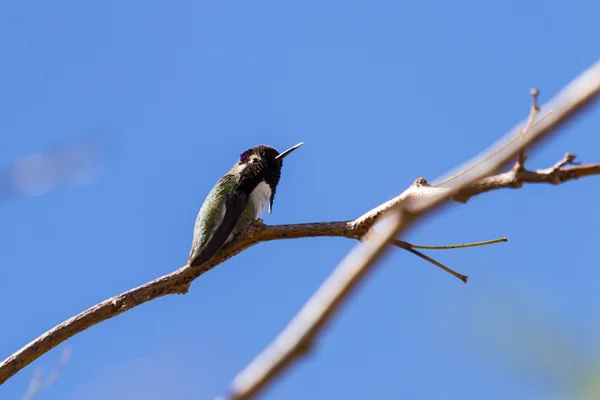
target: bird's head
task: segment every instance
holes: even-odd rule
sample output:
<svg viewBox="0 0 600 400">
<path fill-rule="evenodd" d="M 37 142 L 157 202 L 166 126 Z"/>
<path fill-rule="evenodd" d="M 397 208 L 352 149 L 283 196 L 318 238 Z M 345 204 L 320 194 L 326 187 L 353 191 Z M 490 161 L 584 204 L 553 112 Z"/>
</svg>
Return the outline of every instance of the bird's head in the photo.
<svg viewBox="0 0 600 400">
<path fill-rule="evenodd" d="M 303 144 L 303 141 L 281 153 L 272 147 L 267 145 L 261 145 L 253 147 L 243 152 L 240 156 L 237 162 L 233 168 L 234 172 L 253 180 L 259 181 L 264 181 L 271 187 L 271 197 L 269 207 L 269 213 L 271 209 L 277 185 L 280 179 L 283 159 Z"/>
</svg>

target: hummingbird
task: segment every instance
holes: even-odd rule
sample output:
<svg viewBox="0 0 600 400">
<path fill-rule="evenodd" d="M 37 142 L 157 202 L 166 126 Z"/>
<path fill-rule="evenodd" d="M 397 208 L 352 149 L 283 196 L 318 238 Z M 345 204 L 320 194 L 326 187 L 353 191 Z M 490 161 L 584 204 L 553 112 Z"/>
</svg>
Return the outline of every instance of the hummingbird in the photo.
<svg viewBox="0 0 600 400">
<path fill-rule="evenodd" d="M 230 171 L 220 178 L 208 194 L 200 209 L 195 222 L 193 240 L 188 262 L 189 266 L 198 266 L 203 264 L 219 251 L 222 247 L 247 229 L 249 225 L 263 213 L 268 202 L 271 215 L 276 189 L 280 179 L 283 159 L 303 144 L 302 142 L 281 153 L 271 146 L 265 145 L 256 146 L 244 151 Z"/>
</svg>

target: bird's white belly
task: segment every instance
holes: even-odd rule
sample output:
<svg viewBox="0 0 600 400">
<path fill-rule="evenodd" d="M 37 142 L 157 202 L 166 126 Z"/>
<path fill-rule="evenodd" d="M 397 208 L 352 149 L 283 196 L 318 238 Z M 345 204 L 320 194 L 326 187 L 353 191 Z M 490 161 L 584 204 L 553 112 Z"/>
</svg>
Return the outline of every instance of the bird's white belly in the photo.
<svg viewBox="0 0 600 400">
<path fill-rule="evenodd" d="M 264 211 L 269 200 L 271 196 L 271 189 L 269 185 L 262 180 L 252 192 L 250 196 L 256 211 L 256 218 L 258 218 Z"/>
</svg>

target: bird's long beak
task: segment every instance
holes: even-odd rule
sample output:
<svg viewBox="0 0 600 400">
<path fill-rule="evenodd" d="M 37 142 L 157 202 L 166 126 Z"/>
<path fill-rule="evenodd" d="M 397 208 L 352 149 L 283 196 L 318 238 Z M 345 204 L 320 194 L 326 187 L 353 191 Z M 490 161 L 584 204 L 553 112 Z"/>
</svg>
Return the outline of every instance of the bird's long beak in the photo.
<svg viewBox="0 0 600 400">
<path fill-rule="evenodd" d="M 304 142 L 301 142 L 286 150 L 274 158 L 277 160 L 281 160 L 304 144 Z"/>
</svg>

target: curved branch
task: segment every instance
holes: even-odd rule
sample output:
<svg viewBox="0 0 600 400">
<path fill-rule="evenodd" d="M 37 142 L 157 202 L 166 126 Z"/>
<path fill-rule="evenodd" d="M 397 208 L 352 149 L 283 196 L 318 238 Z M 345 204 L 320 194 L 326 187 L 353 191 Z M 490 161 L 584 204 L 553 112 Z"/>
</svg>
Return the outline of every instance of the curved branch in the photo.
<svg viewBox="0 0 600 400">
<path fill-rule="evenodd" d="M 0 386 L 22 369 L 44 354 L 73 336 L 103 321 L 114 317 L 151 300 L 170 294 L 185 294 L 194 280 L 208 271 L 244 250 L 258 243 L 273 240 L 328 236 L 360 239 L 369 231 L 379 217 L 391 209 L 413 200 L 431 200 L 437 198 L 443 193 L 453 193 L 452 199 L 462 202 L 476 195 L 501 188 L 516 188 L 525 183 L 561 183 L 581 177 L 600 174 L 600 164 L 585 166 L 565 167 L 563 165 L 540 171 L 512 171 L 481 179 L 455 193 L 452 188 L 432 187 L 421 177 L 400 195 L 371 210 L 354 220 L 346 221 L 267 226 L 261 220 L 255 221 L 242 236 L 225 247 L 204 265 L 197 267 L 184 266 L 173 272 L 101 302 L 56 326 L 29 343 L 6 359 L 0 365 Z M 561 124 L 568 117 L 588 103 L 597 93 L 592 96 L 588 94 L 588 98 L 574 98 L 571 110 L 549 127 L 543 126 L 539 130 L 550 130 Z"/>
</svg>

